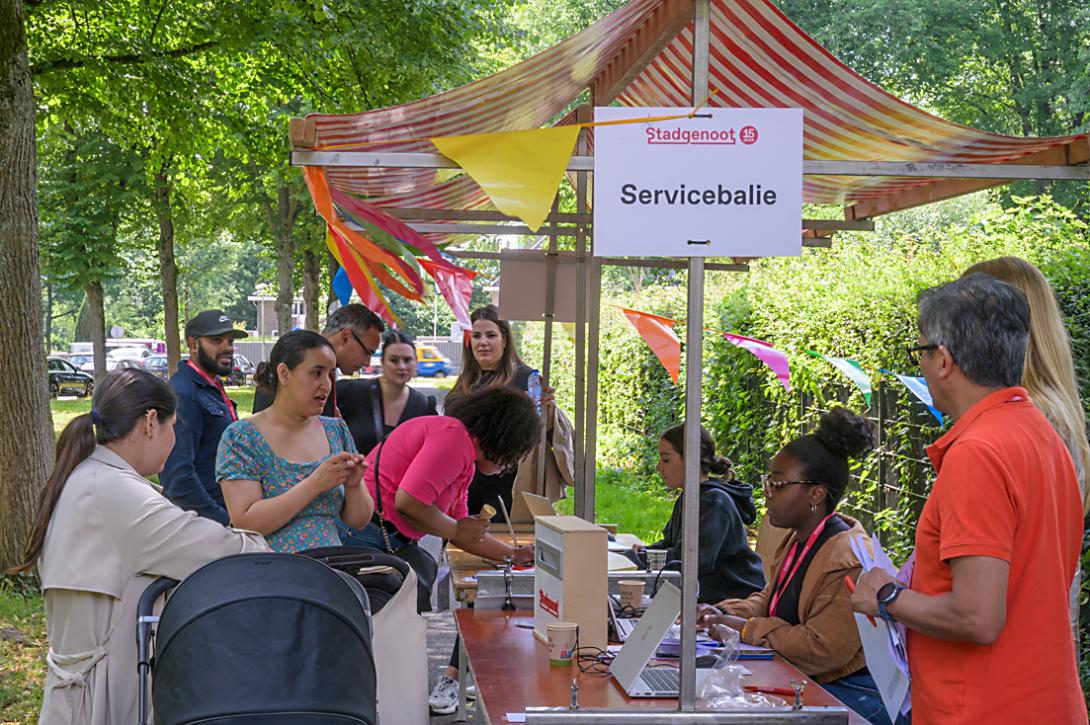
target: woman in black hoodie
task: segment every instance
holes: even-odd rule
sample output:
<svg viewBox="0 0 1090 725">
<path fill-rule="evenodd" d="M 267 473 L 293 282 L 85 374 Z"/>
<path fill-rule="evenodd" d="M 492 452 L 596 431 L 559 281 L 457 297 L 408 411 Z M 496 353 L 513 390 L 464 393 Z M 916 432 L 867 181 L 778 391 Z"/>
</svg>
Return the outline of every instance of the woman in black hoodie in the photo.
<svg viewBox="0 0 1090 725">
<path fill-rule="evenodd" d="M 714 443 L 707 431 L 701 428 L 700 443 L 701 472 L 698 551 L 699 601 L 714 603 L 724 597 L 746 597 L 753 592 L 762 590 L 765 583 L 760 557 L 749 547 L 746 528 L 756 520 L 756 511 L 752 497 L 753 489 L 751 485 L 736 481 L 732 465 L 728 459 L 716 454 Z M 659 461 L 656 467 L 668 490 L 682 489 L 684 485 L 684 425 L 666 430 L 659 442 Z M 681 559 L 683 495 L 676 500 L 670 519 L 663 530 L 663 538 L 646 548 L 667 550 L 667 562 Z M 646 566 L 646 555 L 641 547 L 635 547 L 629 557 L 642 566 Z"/>
</svg>

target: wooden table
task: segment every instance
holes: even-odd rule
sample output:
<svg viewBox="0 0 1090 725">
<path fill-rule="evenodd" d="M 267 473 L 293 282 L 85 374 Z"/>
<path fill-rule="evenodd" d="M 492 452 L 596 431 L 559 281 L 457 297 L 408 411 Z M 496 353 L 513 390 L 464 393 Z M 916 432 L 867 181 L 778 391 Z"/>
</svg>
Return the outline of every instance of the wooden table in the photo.
<svg viewBox="0 0 1090 725">
<path fill-rule="evenodd" d="M 447 560 L 450 567 L 451 581 L 456 601 L 465 606 L 470 606 L 474 601 L 478 586 L 474 577 L 480 570 L 495 570 L 499 567 L 478 556 L 462 550 L 452 543 L 448 543 L 446 549 Z M 516 530 L 519 544 L 525 546 L 534 542 L 534 535 L 533 531 L 521 532 Z M 494 537 L 508 544 L 514 545 L 510 534 L 496 529 L 495 523 L 491 532 Z"/>
<path fill-rule="evenodd" d="M 460 609 L 455 612 L 455 619 L 477 688 L 477 709 L 485 722 L 504 723 L 508 712 L 522 712 L 528 707 L 565 707 L 570 704 L 572 676 L 576 677 L 579 686 L 578 699 L 581 707 L 641 710 L 676 710 L 676 699 L 629 698 L 610 676 L 581 674 L 578 667 L 550 667 L 547 647 L 535 639 L 531 629 L 516 626 L 516 622 L 533 623 L 532 613 Z M 843 706 L 840 702 L 778 655 L 772 660 L 747 660 L 743 662 L 754 674 L 746 679 L 747 684 L 775 687 L 788 687 L 791 680 L 808 679 L 803 699 L 806 706 Z M 866 721 L 849 710 L 852 725 L 866 725 Z"/>
</svg>

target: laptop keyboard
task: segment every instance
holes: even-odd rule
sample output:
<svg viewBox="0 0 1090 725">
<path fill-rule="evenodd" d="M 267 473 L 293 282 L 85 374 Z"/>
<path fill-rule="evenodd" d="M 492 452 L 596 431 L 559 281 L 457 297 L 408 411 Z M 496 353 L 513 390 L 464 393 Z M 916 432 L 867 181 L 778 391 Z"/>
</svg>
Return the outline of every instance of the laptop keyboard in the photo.
<svg viewBox="0 0 1090 725">
<path fill-rule="evenodd" d="M 667 694 L 676 694 L 679 689 L 679 680 L 677 668 L 645 668 L 641 673 L 641 678 L 652 692 Z"/>
</svg>

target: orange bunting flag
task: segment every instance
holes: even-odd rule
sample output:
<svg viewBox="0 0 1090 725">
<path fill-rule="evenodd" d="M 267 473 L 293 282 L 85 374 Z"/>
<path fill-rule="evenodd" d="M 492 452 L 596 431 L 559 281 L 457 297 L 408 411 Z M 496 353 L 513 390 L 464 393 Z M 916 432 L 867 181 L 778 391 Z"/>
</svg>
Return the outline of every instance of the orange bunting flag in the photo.
<svg viewBox="0 0 1090 725">
<path fill-rule="evenodd" d="M 676 323 L 671 319 L 649 313 L 622 308 L 625 315 L 651 349 L 670 375 L 674 383 L 677 384 L 680 369 L 681 351 L 680 341 L 673 328 Z"/>
</svg>

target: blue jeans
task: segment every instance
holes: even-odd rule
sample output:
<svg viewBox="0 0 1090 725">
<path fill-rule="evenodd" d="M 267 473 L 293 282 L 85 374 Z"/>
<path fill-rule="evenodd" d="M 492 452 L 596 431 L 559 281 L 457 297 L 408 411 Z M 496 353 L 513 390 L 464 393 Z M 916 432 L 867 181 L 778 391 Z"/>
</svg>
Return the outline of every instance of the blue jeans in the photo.
<svg viewBox="0 0 1090 725">
<path fill-rule="evenodd" d="M 338 519 L 338 528 L 345 546 L 361 547 L 375 549 L 387 553 L 387 547 L 381 531 L 376 524 L 370 523 L 362 529 L 351 528 L 344 524 Z M 391 543 L 395 550 L 411 542 L 398 532 L 390 533 Z"/>
<path fill-rule="evenodd" d="M 868 671 L 847 676 L 821 686 L 852 710 L 860 715 L 873 725 L 892 725 L 876 685 Z M 909 725 L 911 721 L 911 713 L 907 716 L 898 716 L 896 725 Z"/>
</svg>

